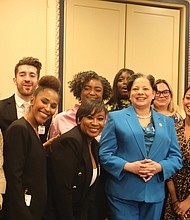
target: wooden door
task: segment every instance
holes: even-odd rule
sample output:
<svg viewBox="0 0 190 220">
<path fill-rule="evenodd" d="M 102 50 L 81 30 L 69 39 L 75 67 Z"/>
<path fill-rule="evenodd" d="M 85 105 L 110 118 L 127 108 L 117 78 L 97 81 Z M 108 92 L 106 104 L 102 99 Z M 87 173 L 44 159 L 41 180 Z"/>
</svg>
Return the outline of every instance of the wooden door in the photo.
<svg viewBox="0 0 190 220">
<path fill-rule="evenodd" d="M 135 70 L 135 72 L 141 72 L 146 74 L 150 74 L 154 75 L 156 79 L 162 78 L 168 81 L 171 85 L 174 92 L 174 98 L 177 103 L 179 97 L 178 78 L 184 78 L 184 72 L 179 72 L 179 47 L 180 25 L 180 11 L 176 9 L 168 9 L 164 8 L 154 7 L 135 5 L 127 5 L 127 18 L 126 45 L 126 54 L 125 65 Z M 185 89 L 182 86 L 181 90 Z"/>
<path fill-rule="evenodd" d="M 67 0 L 65 3 L 66 12 L 65 13 L 65 37 L 64 60 L 64 79 L 63 86 L 64 84 L 63 105 L 63 109 L 72 108 L 76 100 L 70 92 L 68 88 L 68 81 L 72 80 L 73 75 L 81 71 L 92 70 L 105 77 L 112 83 L 114 77 L 119 68 L 124 67 L 125 20 L 125 4 L 121 4 L 92 0 Z"/>
</svg>

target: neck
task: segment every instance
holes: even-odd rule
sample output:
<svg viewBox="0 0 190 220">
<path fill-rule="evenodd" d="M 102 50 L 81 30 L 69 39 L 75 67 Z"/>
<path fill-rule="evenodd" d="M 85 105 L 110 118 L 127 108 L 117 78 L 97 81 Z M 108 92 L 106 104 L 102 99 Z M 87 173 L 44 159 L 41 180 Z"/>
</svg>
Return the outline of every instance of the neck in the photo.
<svg viewBox="0 0 190 220">
<path fill-rule="evenodd" d="M 151 116 L 151 109 L 149 108 L 142 108 L 138 109 L 140 108 L 135 108 L 135 112 L 136 112 L 138 118 L 141 119 L 149 119 Z"/>
<path fill-rule="evenodd" d="M 39 126 L 34 119 L 32 114 L 31 113 L 30 111 L 29 113 L 24 116 L 25 118 L 31 125 L 34 129 L 36 132 L 38 130 L 38 126 Z"/>
<path fill-rule="evenodd" d="M 167 116 L 171 116 L 173 114 L 166 109 L 156 109 L 155 107 L 155 111 L 156 111 L 163 114 Z"/>
<path fill-rule="evenodd" d="M 156 107 L 155 105 L 153 106 L 156 111 L 159 112 L 170 112 L 168 110 L 168 106 L 162 106 Z"/>
<path fill-rule="evenodd" d="M 186 126 L 190 127 L 190 117 L 188 116 L 186 116 L 185 121 L 185 126 Z"/>
<path fill-rule="evenodd" d="M 18 96 L 23 100 L 26 102 L 29 102 L 31 97 L 32 96 L 25 96 L 21 94 L 17 91 L 16 92 L 17 96 Z"/>
<path fill-rule="evenodd" d="M 138 115 L 137 113 L 137 117 L 140 119 L 149 119 L 151 116 L 151 112 L 147 115 Z"/>
</svg>

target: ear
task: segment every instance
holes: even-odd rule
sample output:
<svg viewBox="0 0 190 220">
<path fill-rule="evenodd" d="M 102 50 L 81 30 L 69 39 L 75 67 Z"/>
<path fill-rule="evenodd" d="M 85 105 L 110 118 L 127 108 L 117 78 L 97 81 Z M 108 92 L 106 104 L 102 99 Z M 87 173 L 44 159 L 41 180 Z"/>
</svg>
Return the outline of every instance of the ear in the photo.
<svg viewBox="0 0 190 220">
<path fill-rule="evenodd" d="M 155 99 L 156 91 L 153 91 L 153 95 L 152 99 Z"/>
<path fill-rule="evenodd" d="M 30 97 L 30 105 L 33 106 L 34 104 L 35 99 L 33 95 Z"/>
<path fill-rule="evenodd" d="M 13 78 L 14 85 L 17 85 L 16 77 Z"/>
<path fill-rule="evenodd" d="M 82 124 L 81 123 L 81 122 L 78 117 L 77 124 L 78 125 Z"/>
</svg>

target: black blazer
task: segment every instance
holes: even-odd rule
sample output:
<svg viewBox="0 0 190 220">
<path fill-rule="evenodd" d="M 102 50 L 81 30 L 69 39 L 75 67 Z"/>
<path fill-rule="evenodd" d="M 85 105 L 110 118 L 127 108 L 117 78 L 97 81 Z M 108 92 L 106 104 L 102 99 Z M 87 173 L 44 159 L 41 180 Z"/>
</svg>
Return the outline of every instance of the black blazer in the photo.
<svg viewBox="0 0 190 220">
<path fill-rule="evenodd" d="M 23 117 L 14 121 L 9 127 L 6 132 L 5 140 L 4 157 L 4 166 L 5 176 L 7 181 L 7 185 L 4 203 L 5 213 L 5 220 L 13 220 L 17 219 L 24 220 L 41 220 L 43 213 L 45 210 L 47 195 L 46 154 L 42 145 L 41 141 L 40 141 L 31 125 Z M 31 201 L 28 208 L 25 203 L 24 197 L 25 192 L 31 196 Z"/>
<path fill-rule="evenodd" d="M 18 119 L 16 107 L 15 95 L 12 95 L 11 97 L 1 100 L 0 101 L 0 126 L 3 136 L 4 137 L 5 137 L 5 133 L 8 127 L 11 123 L 17 119 Z M 40 135 L 40 138 L 43 144 L 47 139 L 47 137 L 49 129 L 52 119 L 50 119 L 44 124 L 46 128 L 45 133 L 44 135 Z"/>
<path fill-rule="evenodd" d="M 5 136 L 5 132 L 9 125 L 19 117 L 17 117 L 16 104 L 15 99 L 15 95 L 12 95 L 12 96 L 6 99 L 2 100 L 0 100 L 0 126 L 3 136 Z"/>
<path fill-rule="evenodd" d="M 50 161 L 50 165 L 52 185 L 51 186 L 53 198 L 53 204 L 55 204 L 55 212 L 57 220 L 71 220 L 78 219 L 82 212 L 87 213 L 89 204 L 93 199 L 95 187 L 97 182 L 98 177 L 95 183 L 90 187 L 90 183 L 92 178 L 93 169 L 88 146 L 87 141 L 86 135 L 82 133 L 79 126 L 74 127 L 74 128 L 58 137 L 52 144 L 51 148 Z M 99 158 L 98 154 L 99 146 L 98 142 L 94 139 L 92 142 L 92 152 L 96 162 L 98 170 L 98 175 L 99 177 Z M 85 220 L 85 216 L 81 218 Z"/>
</svg>

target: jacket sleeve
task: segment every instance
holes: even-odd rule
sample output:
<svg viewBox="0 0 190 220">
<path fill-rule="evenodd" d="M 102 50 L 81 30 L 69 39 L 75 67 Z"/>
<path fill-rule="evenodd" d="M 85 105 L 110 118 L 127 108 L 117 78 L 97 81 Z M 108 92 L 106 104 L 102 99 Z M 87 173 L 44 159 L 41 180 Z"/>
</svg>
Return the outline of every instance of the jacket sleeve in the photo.
<svg viewBox="0 0 190 220">
<path fill-rule="evenodd" d="M 176 133 L 175 125 L 174 124 L 173 119 L 172 119 L 168 117 L 167 120 L 166 125 L 167 123 L 167 131 L 169 135 L 170 143 L 169 149 L 165 159 L 161 160 L 159 163 L 161 164 L 162 168 L 162 174 L 163 174 L 160 179 L 161 181 L 166 180 L 172 175 L 182 168 L 182 157 Z"/>
<path fill-rule="evenodd" d="M 99 152 L 100 158 L 100 162 L 102 166 L 106 171 L 114 176 L 118 179 L 120 180 L 125 175 L 123 171 L 124 165 L 128 162 L 120 157 L 118 157 L 116 153 L 118 148 L 117 142 L 117 138 L 115 129 L 115 125 L 114 121 L 110 115 L 110 113 L 108 117 L 108 118 L 103 130 L 100 142 L 100 148 Z"/>
<path fill-rule="evenodd" d="M 6 185 L 6 181 L 3 168 L 3 164 L 4 160 L 3 155 L 3 138 L 1 130 L 0 131 L 0 194 L 4 194 L 5 193 Z"/>
<path fill-rule="evenodd" d="M 9 208 L 10 215 L 15 215 L 16 219 L 18 215 L 19 219 L 32 220 L 32 217 L 25 203 L 24 192 L 23 186 L 22 183 L 22 175 L 24 171 L 25 167 L 25 163 L 27 158 L 27 150 L 29 146 L 28 139 L 28 133 L 25 127 L 23 126 L 11 126 L 11 128 L 7 130 L 5 139 L 4 158 L 4 162 L 5 174 L 7 181 L 7 185 L 6 198 L 8 198 L 7 203 L 7 204 Z"/>
</svg>

